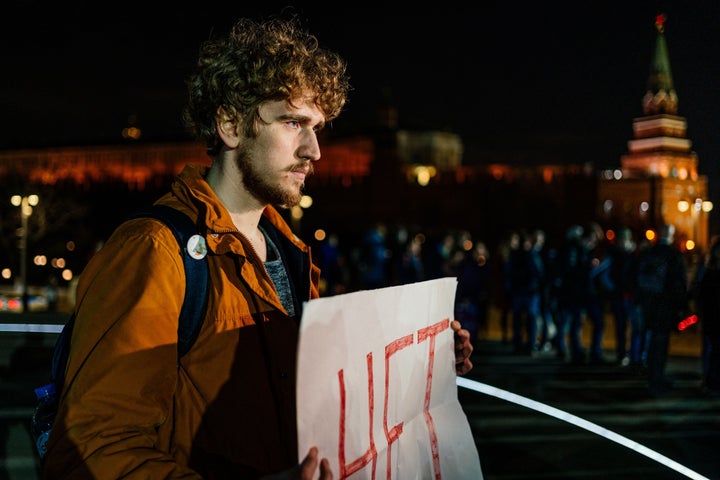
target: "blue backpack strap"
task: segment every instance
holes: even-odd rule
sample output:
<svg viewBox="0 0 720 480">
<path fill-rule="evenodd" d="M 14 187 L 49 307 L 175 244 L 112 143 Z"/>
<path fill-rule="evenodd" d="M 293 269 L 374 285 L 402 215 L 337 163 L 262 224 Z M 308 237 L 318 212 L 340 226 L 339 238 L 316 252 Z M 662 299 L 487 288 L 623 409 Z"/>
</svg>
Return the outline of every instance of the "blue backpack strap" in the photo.
<svg viewBox="0 0 720 480">
<path fill-rule="evenodd" d="M 68 360 L 70 347 L 70 341 L 75 321 L 75 317 L 73 313 L 63 327 L 55 345 L 52 358 L 50 374 L 50 381 L 55 384 L 59 394 L 61 389 L 64 384 L 65 376 L 65 368 Z"/>
<path fill-rule="evenodd" d="M 136 211 L 129 218 L 149 217 L 157 219 L 165 223 L 172 231 L 178 242 L 182 255 L 186 278 L 186 285 L 184 299 L 178 323 L 178 359 L 187 353 L 195 342 L 201 327 L 207 303 L 208 281 L 208 275 L 207 256 L 197 259 L 190 255 L 187 245 L 192 236 L 198 234 L 198 228 L 187 215 L 176 209 L 165 205 L 155 204 L 147 208 Z"/>
</svg>

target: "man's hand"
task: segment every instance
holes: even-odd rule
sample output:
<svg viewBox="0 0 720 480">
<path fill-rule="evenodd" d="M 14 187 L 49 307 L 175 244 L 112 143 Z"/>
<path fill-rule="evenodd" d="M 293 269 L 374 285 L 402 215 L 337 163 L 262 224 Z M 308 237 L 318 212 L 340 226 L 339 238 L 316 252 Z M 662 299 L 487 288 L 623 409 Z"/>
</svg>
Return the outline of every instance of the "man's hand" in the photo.
<svg viewBox="0 0 720 480">
<path fill-rule="evenodd" d="M 298 478 L 301 480 L 312 480 L 319 462 L 320 472 L 319 480 L 332 480 L 333 476 L 328 459 L 324 457 L 321 461 L 318 457 L 318 451 L 317 447 L 311 447 L 307 455 L 300 464 L 300 474 Z"/>
<path fill-rule="evenodd" d="M 473 367 L 470 357 L 473 350 L 473 346 L 470 340 L 470 334 L 468 330 L 462 328 L 461 323 L 454 319 L 451 323 L 451 327 L 454 332 L 455 367 L 457 375 L 463 375 L 469 372 Z"/>
<path fill-rule="evenodd" d="M 263 480 L 312 480 L 319 465 L 320 475 L 318 480 L 332 480 L 333 476 L 328 459 L 324 457 L 321 461 L 318 457 L 318 451 L 317 447 L 311 447 L 308 453 L 299 465 L 291 469 L 272 476 L 263 477 Z"/>
</svg>

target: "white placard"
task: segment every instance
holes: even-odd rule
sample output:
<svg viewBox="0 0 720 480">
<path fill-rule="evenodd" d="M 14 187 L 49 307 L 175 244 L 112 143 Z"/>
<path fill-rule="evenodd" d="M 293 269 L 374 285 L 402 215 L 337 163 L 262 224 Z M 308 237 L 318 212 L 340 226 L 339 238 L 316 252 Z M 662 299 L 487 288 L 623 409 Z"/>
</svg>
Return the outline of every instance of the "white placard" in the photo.
<svg viewBox="0 0 720 480">
<path fill-rule="evenodd" d="M 453 333 L 450 327 L 457 283 L 455 277 L 428 281 L 311 300 L 305 306 L 300 329 L 297 388 L 299 458 L 303 458 L 312 445 L 318 446 L 321 457 L 328 457 L 335 479 L 421 479 L 476 480 L 483 479 L 477 450 L 466 417 L 458 401 L 453 346 Z"/>
</svg>

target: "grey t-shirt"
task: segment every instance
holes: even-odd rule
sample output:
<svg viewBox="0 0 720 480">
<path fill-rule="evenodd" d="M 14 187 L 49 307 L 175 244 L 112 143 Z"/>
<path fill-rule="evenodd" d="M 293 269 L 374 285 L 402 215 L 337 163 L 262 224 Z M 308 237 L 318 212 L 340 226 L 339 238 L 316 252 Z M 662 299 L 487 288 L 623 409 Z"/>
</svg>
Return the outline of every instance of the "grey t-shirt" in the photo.
<svg viewBox="0 0 720 480">
<path fill-rule="evenodd" d="M 260 228 L 266 240 L 267 247 L 267 259 L 264 263 L 266 270 L 273 281 L 277 292 L 283 305 L 287 312 L 291 317 L 295 315 L 293 296 L 292 290 L 289 281 L 288 275 L 277 248 L 270 238 L 262 228 Z"/>
</svg>

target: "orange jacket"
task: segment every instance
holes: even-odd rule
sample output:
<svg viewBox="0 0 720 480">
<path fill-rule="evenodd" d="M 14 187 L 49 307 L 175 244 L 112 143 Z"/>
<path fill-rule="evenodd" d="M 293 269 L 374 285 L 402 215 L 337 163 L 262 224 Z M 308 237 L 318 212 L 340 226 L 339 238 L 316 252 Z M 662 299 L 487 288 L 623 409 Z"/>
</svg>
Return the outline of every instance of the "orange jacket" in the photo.
<svg viewBox="0 0 720 480">
<path fill-rule="evenodd" d="M 145 218 L 130 220 L 120 225 L 83 271 L 78 283 L 75 325 L 64 390 L 44 461 L 44 479 L 92 479 L 253 478 L 287 469 L 298 463 L 295 400 L 295 375 L 299 315 L 289 318 L 262 264 L 247 240 L 238 233 L 227 211 L 204 180 L 205 167 L 188 165 L 159 203 L 168 204 L 199 217 L 207 244 L 210 274 L 207 312 L 198 338 L 190 352 L 177 363 L 177 325 L 185 287 L 183 263 L 173 233 L 159 221 Z M 261 223 L 286 258 L 285 262 L 296 299 L 296 312 L 301 312 L 302 302 L 318 296 L 319 269 L 311 262 L 310 248 L 300 241 L 273 207 L 266 208 Z"/>
</svg>

